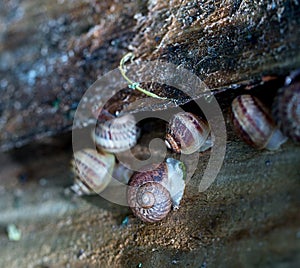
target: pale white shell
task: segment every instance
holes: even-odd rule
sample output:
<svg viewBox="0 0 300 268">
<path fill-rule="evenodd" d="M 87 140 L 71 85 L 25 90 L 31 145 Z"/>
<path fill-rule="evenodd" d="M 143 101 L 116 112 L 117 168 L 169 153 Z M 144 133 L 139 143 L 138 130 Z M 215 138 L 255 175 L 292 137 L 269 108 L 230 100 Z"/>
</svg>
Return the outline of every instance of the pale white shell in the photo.
<svg viewBox="0 0 300 268">
<path fill-rule="evenodd" d="M 115 163 L 115 159 L 114 155 L 107 153 L 100 153 L 95 150 L 91 149 L 84 149 L 74 153 L 74 158 L 72 162 L 73 170 L 75 176 L 75 180 L 74 185 L 70 188 L 79 195 L 100 193 L 104 190 L 111 180 L 114 167 Z"/>
<path fill-rule="evenodd" d="M 129 114 L 125 114 L 125 115 L 108 120 L 104 121 L 98 121 L 95 130 L 94 139 L 97 147 L 102 151 L 113 153 L 123 152 L 133 147 L 136 143 L 140 133 L 139 129 L 136 125 L 136 121 L 133 115 Z"/>
</svg>

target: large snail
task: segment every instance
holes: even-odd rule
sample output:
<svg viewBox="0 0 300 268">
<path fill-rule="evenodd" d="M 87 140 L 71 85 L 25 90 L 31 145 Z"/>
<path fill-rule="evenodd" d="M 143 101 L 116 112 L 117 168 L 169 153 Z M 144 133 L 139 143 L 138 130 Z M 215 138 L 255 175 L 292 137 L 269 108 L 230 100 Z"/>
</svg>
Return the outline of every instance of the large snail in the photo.
<svg viewBox="0 0 300 268">
<path fill-rule="evenodd" d="M 131 208 L 134 214 L 142 220 L 146 222 L 154 222 L 162 220 L 170 212 L 171 208 L 175 209 L 179 208 L 179 205 L 182 198 L 185 186 L 186 169 L 182 162 L 168 157 L 165 161 L 159 164 L 155 164 L 148 166 L 133 174 L 128 183 L 127 198 L 128 204 Z"/>
<path fill-rule="evenodd" d="M 276 122 L 284 134 L 286 135 L 294 141 L 300 142 L 300 69 L 293 72 L 286 78 L 284 87 L 279 90 L 274 102 L 272 111 Z"/>
<path fill-rule="evenodd" d="M 91 149 L 84 149 L 74 153 L 74 158 L 72 162 L 73 171 L 75 175 L 75 180 L 73 186 L 70 187 L 76 194 L 80 195 L 84 195 L 98 193 L 102 192 L 107 186 L 110 183 L 112 176 L 111 177 L 115 164 L 115 158 L 113 154 L 105 153 L 100 153 L 95 150 Z"/>
<path fill-rule="evenodd" d="M 206 121 L 195 115 L 191 113 L 187 112 L 181 112 L 173 115 L 170 119 L 169 123 L 167 127 L 167 131 L 165 139 L 166 146 L 170 149 L 177 153 L 191 154 L 197 151 L 204 151 L 211 147 L 212 143 L 210 137 L 210 129 Z"/>
<path fill-rule="evenodd" d="M 265 148 L 271 150 L 275 150 L 279 148 L 287 139 L 281 132 L 277 127 L 268 110 L 256 97 L 249 95 L 240 95 L 234 99 L 231 106 L 232 112 L 232 118 L 234 126 L 237 132 L 242 139 L 247 143 L 255 148 L 260 149 Z"/>
<path fill-rule="evenodd" d="M 136 125 L 136 122 L 134 116 L 130 114 L 126 114 L 119 117 L 115 117 L 108 113 L 101 113 L 98 118 L 97 123 L 95 129 L 94 138 L 97 148 L 103 151 L 111 153 L 116 153 L 125 151 L 133 147 L 137 142 L 139 135 L 139 129 Z"/>
</svg>

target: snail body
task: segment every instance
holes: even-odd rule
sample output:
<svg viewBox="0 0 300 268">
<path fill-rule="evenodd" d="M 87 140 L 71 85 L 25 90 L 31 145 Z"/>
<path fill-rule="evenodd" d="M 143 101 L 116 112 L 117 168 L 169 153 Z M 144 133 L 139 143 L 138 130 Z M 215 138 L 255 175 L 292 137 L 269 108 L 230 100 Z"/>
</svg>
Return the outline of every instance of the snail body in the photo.
<svg viewBox="0 0 300 268">
<path fill-rule="evenodd" d="M 148 166 L 133 174 L 128 183 L 127 198 L 128 204 L 131 208 L 134 214 L 142 220 L 146 222 L 154 222 L 159 221 L 166 217 L 172 208 L 177 209 L 182 198 L 185 186 L 185 181 L 186 172 L 184 164 L 180 161 L 168 157 L 163 163 Z"/>
<path fill-rule="evenodd" d="M 191 154 L 197 151 L 204 151 L 213 145 L 212 144 L 210 139 L 208 139 L 210 132 L 207 122 L 195 115 L 191 113 L 187 112 L 181 112 L 172 116 L 167 127 L 167 131 L 165 139 L 166 146 L 170 149 L 177 153 Z"/>
<path fill-rule="evenodd" d="M 133 147 L 137 142 L 139 135 L 139 130 L 136 124 L 134 116 L 130 114 L 126 114 L 122 116 L 118 117 L 113 117 L 112 115 L 102 114 L 98 119 L 95 130 L 94 138 L 97 148 L 103 151 L 111 153 L 116 153 L 125 151 Z"/>
<path fill-rule="evenodd" d="M 272 111 L 276 122 L 284 134 L 296 142 L 300 142 L 300 78 L 300 70 L 298 70 L 293 72 L 287 77 L 285 82 L 285 86 L 279 89 L 278 93 L 273 104 Z"/>
<path fill-rule="evenodd" d="M 127 185 L 129 180 L 133 173 L 133 170 L 132 170 L 128 167 L 124 165 L 120 162 L 116 163 L 113 171 L 112 176 L 115 180 L 125 185 Z"/>
<path fill-rule="evenodd" d="M 111 181 L 111 175 L 113 171 L 115 163 L 115 159 L 114 155 L 107 153 L 100 153 L 95 150 L 91 149 L 84 149 L 78 151 L 74 153 L 74 158 L 72 162 L 73 171 L 75 175 L 75 182 L 71 188 L 76 194 L 80 195 L 89 194 L 93 194 L 102 192 Z"/>
<path fill-rule="evenodd" d="M 240 95 L 234 99 L 231 106 L 232 112 L 232 116 L 233 124 L 236 130 L 238 135 L 247 143 L 253 147 L 259 149 L 277 150 L 287 139 L 281 132 L 277 127 L 268 110 L 256 97 L 249 95 Z"/>
</svg>

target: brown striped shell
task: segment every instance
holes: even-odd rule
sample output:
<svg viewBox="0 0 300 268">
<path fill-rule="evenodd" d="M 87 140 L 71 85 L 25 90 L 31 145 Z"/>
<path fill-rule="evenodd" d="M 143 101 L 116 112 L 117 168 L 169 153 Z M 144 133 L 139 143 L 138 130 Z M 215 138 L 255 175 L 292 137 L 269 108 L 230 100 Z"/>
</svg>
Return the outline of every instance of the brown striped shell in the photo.
<svg viewBox="0 0 300 268">
<path fill-rule="evenodd" d="M 274 121 L 270 115 L 270 113 L 266 107 L 255 97 L 250 95 L 240 95 L 234 99 L 231 106 L 232 112 L 232 118 L 235 129 L 240 137 L 247 143 L 255 148 L 260 149 L 265 148 L 271 150 L 275 150 L 279 148 L 287 139 L 276 126 Z"/>
<path fill-rule="evenodd" d="M 279 90 L 277 95 L 273 104 L 272 111 L 276 122 L 284 134 L 286 135 L 294 141 L 300 142 L 300 70 L 291 73 L 286 79 L 285 86 Z"/>
<path fill-rule="evenodd" d="M 184 191 L 185 185 L 184 181 L 186 174 L 184 164 L 181 162 L 172 158 L 168 158 L 164 163 L 147 166 L 140 171 L 133 174 L 128 183 L 127 198 L 128 204 L 131 208 L 135 216 L 139 217 L 143 221 L 152 223 L 153 222 L 159 221 L 166 217 L 170 211 L 172 206 L 174 209 L 178 208 Z"/>
<path fill-rule="evenodd" d="M 170 149 L 177 153 L 191 154 L 197 151 L 203 151 L 211 147 L 211 143 L 207 143 L 210 130 L 207 122 L 195 115 L 191 113 L 187 112 L 181 112 L 172 116 L 167 127 L 167 131 L 165 139 L 166 146 Z"/>
<path fill-rule="evenodd" d="M 98 148 L 102 151 L 113 153 L 123 152 L 133 147 L 137 142 L 139 135 L 139 130 L 136 124 L 134 116 L 130 114 L 126 114 L 116 118 L 111 116 L 110 119 L 107 115 L 99 117 L 96 125 L 94 137 L 97 148 Z"/>
<path fill-rule="evenodd" d="M 104 190 L 111 180 L 111 175 L 113 171 L 115 163 L 115 159 L 114 155 L 107 153 L 100 153 L 95 150 L 91 149 L 84 149 L 74 153 L 74 158 L 72 162 L 73 171 L 75 175 L 75 180 L 74 185 L 70 188 L 79 195 L 100 193 Z"/>
</svg>

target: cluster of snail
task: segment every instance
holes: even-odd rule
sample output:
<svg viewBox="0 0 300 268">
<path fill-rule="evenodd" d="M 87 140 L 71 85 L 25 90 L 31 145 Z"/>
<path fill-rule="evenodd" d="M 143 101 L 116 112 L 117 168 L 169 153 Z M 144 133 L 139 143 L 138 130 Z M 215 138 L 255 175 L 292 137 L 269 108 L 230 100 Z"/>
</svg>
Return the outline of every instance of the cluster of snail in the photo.
<svg viewBox="0 0 300 268">
<path fill-rule="evenodd" d="M 295 141 L 300 142 L 300 91 L 299 72 L 295 72 L 286 78 L 285 86 L 279 90 L 272 109 L 274 119 L 261 101 L 250 95 L 240 95 L 233 100 L 231 107 L 234 127 L 243 140 L 256 148 L 274 150 L 279 148 L 281 144 L 287 140 L 286 135 Z M 127 114 L 116 117 L 107 112 L 102 111 L 98 119 L 94 135 L 94 139 L 97 149 L 83 149 L 74 154 L 73 164 L 76 177 L 75 182 L 72 188 L 78 195 L 96 193 L 103 191 L 110 181 L 116 162 L 114 154 L 128 150 L 136 145 L 141 131 L 137 126 L 133 115 Z M 184 193 L 186 172 L 186 167 L 182 162 L 173 158 L 167 158 L 161 163 L 148 165 L 133 173 L 127 183 L 127 201 L 134 214 L 145 222 L 156 222 L 166 217 L 170 210 L 179 208 L 180 202 Z M 175 153 L 189 154 L 207 150 L 213 145 L 209 125 L 205 120 L 196 115 L 189 112 L 180 112 L 171 117 L 166 130 L 165 145 Z"/>
<path fill-rule="evenodd" d="M 300 142 L 300 70 L 298 70 L 293 72 L 286 78 L 284 86 L 279 89 L 272 106 L 272 111 L 269 111 L 263 103 L 255 97 L 250 95 L 240 95 L 234 99 L 231 106 L 232 114 L 232 119 L 234 127 L 239 136 L 247 143 L 255 148 L 260 149 L 277 150 L 289 138 L 296 142 Z"/>
<path fill-rule="evenodd" d="M 103 110 L 98 119 L 93 137 L 96 145 L 97 150 L 93 149 L 86 149 L 80 150 L 74 153 L 74 158 L 72 162 L 75 175 L 75 182 L 71 189 L 79 195 L 98 193 L 104 190 L 109 183 L 112 177 L 113 171 L 116 167 L 114 153 L 118 153 L 126 151 L 136 145 L 140 134 L 140 130 L 136 125 L 135 117 L 129 113 L 119 117 L 115 117 Z M 184 163 L 173 158 L 167 158 L 161 163 L 148 165 L 133 173 L 127 182 L 128 186 L 127 191 L 127 201 L 134 214 L 145 222 L 154 222 L 163 219 L 170 212 L 171 208 L 178 209 L 183 195 L 185 186 L 186 170 Z M 210 130 L 206 121 L 191 113 L 187 112 L 180 112 L 172 116 L 167 127 L 165 142 L 168 148 L 177 153 L 191 154 L 197 151 L 202 151 L 207 149 L 212 145 L 209 141 L 210 134 Z"/>
</svg>

